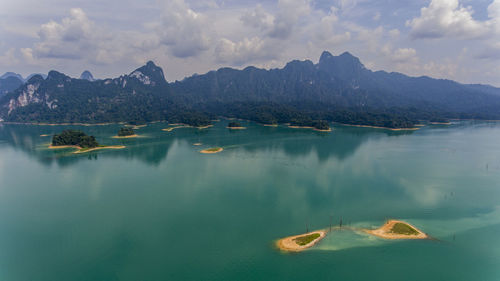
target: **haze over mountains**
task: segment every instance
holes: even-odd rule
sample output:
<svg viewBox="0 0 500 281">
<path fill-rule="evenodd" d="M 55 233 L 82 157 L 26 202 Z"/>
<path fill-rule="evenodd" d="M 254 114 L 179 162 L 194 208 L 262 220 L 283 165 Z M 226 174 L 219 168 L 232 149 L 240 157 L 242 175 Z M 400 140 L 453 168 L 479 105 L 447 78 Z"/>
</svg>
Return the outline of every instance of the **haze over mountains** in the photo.
<svg viewBox="0 0 500 281">
<path fill-rule="evenodd" d="M 433 79 L 428 77 L 409 77 L 400 73 L 374 72 L 364 67 L 360 60 L 347 52 L 337 56 L 325 51 L 316 64 L 310 61 L 290 61 L 284 68 L 267 70 L 251 67 L 240 70 L 224 68 L 201 75 L 196 75 L 171 83 L 166 81 L 161 68 L 150 62 L 127 75 L 112 79 L 95 80 L 89 72 L 82 73 L 81 79 L 71 78 L 56 71 L 51 71 L 46 79 L 39 75 L 34 76 L 18 89 L 0 98 L 0 118 L 6 121 L 23 122 L 144 122 L 158 120 L 196 119 L 223 116 L 243 118 L 265 123 L 288 122 L 293 119 L 321 119 L 346 123 L 380 125 L 392 127 L 404 127 L 411 126 L 420 119 L 467 118 L 500 119 L 500 88 L 482 85 L 466 85 L 448 80 Z"/>
</svg>

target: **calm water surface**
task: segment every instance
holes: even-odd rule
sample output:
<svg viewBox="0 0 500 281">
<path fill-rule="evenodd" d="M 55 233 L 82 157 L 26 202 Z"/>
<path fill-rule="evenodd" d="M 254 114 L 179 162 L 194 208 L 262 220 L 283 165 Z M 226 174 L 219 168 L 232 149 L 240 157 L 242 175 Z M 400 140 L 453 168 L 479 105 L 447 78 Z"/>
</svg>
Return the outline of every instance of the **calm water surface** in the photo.
<svg viewBox="0 0 500 281">
<path fill-rule="evenodd" d="M 429 126 L 414 132 L 393 132 L 382 130 L 336 126 L 333 132 L 325 133 L 245 123 L 247 130 L 231 131 L 225 128 L 227 121 L 222 121 L 207 130 L 185 128 L 164 133 L 165 123 L 151 124 L 137 131 L 142 138 L 122 140 L 112 139 L 120 125 L 84 127 L 72 126 L 95 136 L 103 144 L 126 144 L 126 149 L 95 152 L 73 156 L 70 150 L 48 150 L 47 145 L 51 138 L 39 136 L 59 132 L 69 126 L 0 125 L 0 280 L 10 281 L 107 280 L 341 280 L 500 280 L 500 123 L 474 122 L 457 122 L 450 126 Z M 282 254 L 272 246 L 278 238 L 330 226 L 330 217 L 333 222 L 356 227 L 377 227 L 388 218 L 404 219 L 431 235 L 435 240 L 407 241 L 388 241 L 347 230 L 332 232 L 317 247 L 299 254 Z M 199 149 L 222 146 L 223 152 L 211 155 L 200 154 Z"/>
</svg>

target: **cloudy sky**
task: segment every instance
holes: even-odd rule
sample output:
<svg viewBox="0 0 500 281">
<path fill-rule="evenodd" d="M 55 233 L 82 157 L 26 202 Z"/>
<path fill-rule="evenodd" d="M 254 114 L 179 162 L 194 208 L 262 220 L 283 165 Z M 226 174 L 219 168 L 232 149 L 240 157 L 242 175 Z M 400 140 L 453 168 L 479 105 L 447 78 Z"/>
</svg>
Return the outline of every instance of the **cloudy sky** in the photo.
<svg viewBox="0 0 500 281">
<path fill-rule="evenodd" d="M 167 80 L 172 81 L 225 66 L 240 68 L 250 65 L 268 68 L 283 67 L 287 61 L 294 59 L 317 61 L 322 51 L 327 50 L 336 55 L 348 51 L 359 57 L 366 67 L 375 70 L 397 71 L 414 76 L 426 75 L 439 78 L 447 78 L 466 83 L 486 83 L 500 86 L 500 0 L 265 0 L 261 1 L 239 0 L 104 0 L 0 0 L 0 72 L 13 71 L 25 75 L 36 72 L 47 73 L 52 68 L 77 78 L 83 70 L 88 69 L 98 78 L 114 77 L 131 71 L 151 59 L 164 69 Z"/>
</svg>

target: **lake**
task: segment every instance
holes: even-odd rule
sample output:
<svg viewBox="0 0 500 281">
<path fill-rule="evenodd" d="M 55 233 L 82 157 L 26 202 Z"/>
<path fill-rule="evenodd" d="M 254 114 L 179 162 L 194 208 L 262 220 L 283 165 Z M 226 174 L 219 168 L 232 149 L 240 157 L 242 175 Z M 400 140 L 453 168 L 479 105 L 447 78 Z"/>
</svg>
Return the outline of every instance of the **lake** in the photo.
<svg viewBox="0 0 500 281">
<path fill-rule="evenodd" d="M 181 128 L 165 133 L 166 123 L 154 123 L 135 131 L 142 137 L 134 139 L 112 139 L 121 125 L 91 126 L 45 126 L 0 124 L 0 280 L 12 281 L 25 280 L 108 280 L 419 280 L 500 280 L 500 123 L 490 122 L 458 121 L 450 125 L 429 125 L 417 131 L 393 131 L 335 125 L 330 134 L 282 126 L 275 128 L 242 121 L 248 129 L 229 131 L 226 119 L 207 129 Z M 292 254 L 282 253 L 273 246 L 277 239 L 339 224 L 356 228 L 376 228 L 390 218 L 403 219 L 432 236 L 432 240 L 385 240 L 347 229 L 332 232 L 316 246 L 304 252 Z M 96 137 L 99 143 L 128 146 L 121 150 L 104 150 L 75 155 L 71 149 L 53 150 L 47 148 L 51 135 L 67 128 L 80 129 Z M 221 146 L 225 150 L 216 154 L 200 154 L 199 150 Z"/>
</svg>

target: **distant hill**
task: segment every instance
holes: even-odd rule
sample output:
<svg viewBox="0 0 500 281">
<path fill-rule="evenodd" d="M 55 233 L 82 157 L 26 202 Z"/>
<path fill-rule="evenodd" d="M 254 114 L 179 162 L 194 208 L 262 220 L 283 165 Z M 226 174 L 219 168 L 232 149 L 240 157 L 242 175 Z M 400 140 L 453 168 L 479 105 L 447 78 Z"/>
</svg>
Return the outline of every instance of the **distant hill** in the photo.
<svg viewBox="0 0 500 281">
<path fill-rule="evenodd" d="M 38 75 L 42 76 L 43 79 L 46 79 L 47 78 L 47 74 L 35 73 L 28 75 L 26 79 L 23 81 L 26 82 L 32 77 L 36 75 Z"/>
<path fill-rule="evenodd" d="M 0 96 L 7 93 L 15 90 L 21 86 L 22 84 L 23 86 L 23 81 L 16 76 L 8 76 L 5 78 L 0 78 Z"/>
<path fill-rule="evenodd" d="M 0 79 L 5 79 L 9 77 L 15 77 L 20 80 L 24 82 L 25 81 L 23 77 L 19 74 L 12 72 L 8 72 L 4 73 L 1 77 L 0 75 Z"/>
<path fill-rule="evenodd" d="M 80 79 L 91 81 L 95 81 L 94 77 L 93 76 L 90 71 L 86 70 L 81 74 Z"/>
<path fill-rule="evenodd" d="M 41 75 L 44 79 L 48 76 L 46 74 L 34 73 L 27 76 L 27 78 L 23 78 L 22 75 L 12 72 L 7 72 L 0 76 L 0 79 L 4 79 L 10 77 L 15 77 L 20 80 L 24 82 L 23 83 L 27 82 L 29 79 L 35 75 Z"/>
<path fill-rule="evenodd" d="M 127 75 L 112 79 L 92 81 L 85 79 L 74 79 L 56 71 L 51 71 L 45 80 L 37 74 L 20 88 L 0 98 L 0 118 L 6 121 L 25 122 L 144 122 L 156 120 L 171 120 L 202 124 L 217 116 L 237 117 L 264 123 L 294 122 L 294 124 L 309 123 L 313 120 L 325 120 L 345 123 L 397 127 L 410 127 L 420 120 L 443 120 L 449 118 L 500 119 L 500 88 L 482 85 L 467 85 L 448 80 L 436 79 L 428 77 L 410 77 L 403 74 L 369 70 L 354 56 L 347 52 L 337 56 L 325 51 L 317 63 L 307 60 L 289 62 L 284 68 L 267 70 L 251 67 L 242 70 L 224 68 L 171 83 L 166 82 L 162 69 L 150 62 Z"/>
</svg>

